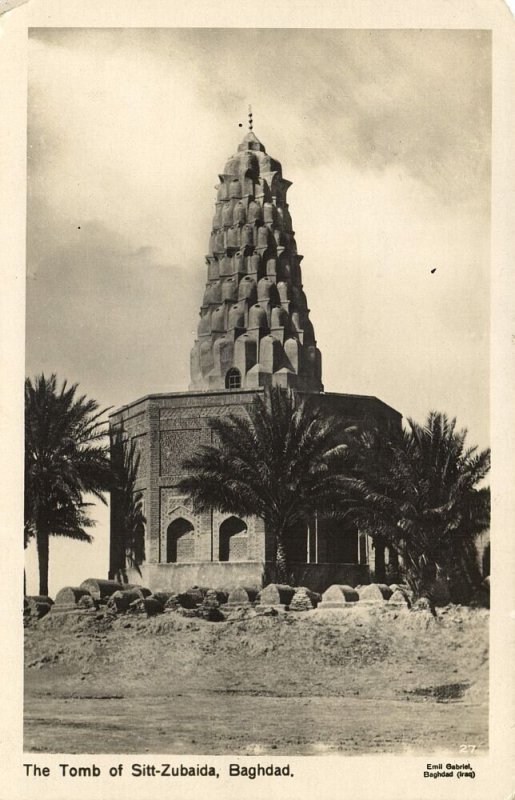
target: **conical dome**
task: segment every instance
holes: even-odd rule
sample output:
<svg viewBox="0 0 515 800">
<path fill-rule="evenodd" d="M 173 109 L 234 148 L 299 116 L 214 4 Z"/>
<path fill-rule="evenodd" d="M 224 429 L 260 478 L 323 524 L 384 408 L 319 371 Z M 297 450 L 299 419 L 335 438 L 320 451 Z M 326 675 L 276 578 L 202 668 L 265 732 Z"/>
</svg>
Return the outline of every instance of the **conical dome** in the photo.
<svg viewBox="0 0 515 800">
<path fill-rule="evenodd" d="M 259 140 L 253 131 L 249 131 L 244 138 L 238 147 L 238 151 L 259 150 L 257 151 L 265 152 L 265 147 Z"/>
<path fill-rule="evenodd" d="M 283 178 L 281 163 L 271 157 L 251 129 L 244 137 L 235 154 L 229 158 L 219 179 L 209 252 L 206 258 L 208 265 L 207 284 L 201 311 L 205 318 L 207 306 L 210 315 L 201 326 L 192 353 L 191 390 L 254 388 L 272 385 L 287 386 L 310 392 L 322 392 L 320 353 L 317 349 L 302 286 L 300 263 L 303 257 L 298 254 L 286 197 L 291 183 Z"/>
</svg>

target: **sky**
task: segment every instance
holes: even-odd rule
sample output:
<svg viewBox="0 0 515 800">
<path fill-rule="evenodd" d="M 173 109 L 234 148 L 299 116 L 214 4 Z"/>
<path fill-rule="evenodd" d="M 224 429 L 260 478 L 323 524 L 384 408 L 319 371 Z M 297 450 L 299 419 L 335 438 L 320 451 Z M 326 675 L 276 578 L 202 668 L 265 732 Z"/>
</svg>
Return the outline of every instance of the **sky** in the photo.
<svg viewBox="0 0 515 800">
<path fill-rule="evenodd" d="M 253 104 L 254 130 L 270 154 L 282 163 L 284 177 L 293 182 L 288 197 L 299 252 L 303 254 L 303 282 L 323 362 L 325 391 L 375 395 L 407 416 L 422 422 L 431 408 L 446 412 L 469 430 L 470 443 L 489 446 L 489 333 L 491 58 L 489 32 L 464 30 L 86 29 L 31 29 L 29 53 L 26 374 L 58 373 L 105 407 L 117 407 L 146 394 L 188 390 L 190 353 L 206 276 L 205 264 L 218 176 L 245 133 L 248 103 Z M 50 591 L 108 572 L 108 512 L 99 506 L 93 546 L 56 538 L 50 545 Z M 28 590 L 37 592 L 37 561 L 31 547 L 27 559 Z"/>
</svg>

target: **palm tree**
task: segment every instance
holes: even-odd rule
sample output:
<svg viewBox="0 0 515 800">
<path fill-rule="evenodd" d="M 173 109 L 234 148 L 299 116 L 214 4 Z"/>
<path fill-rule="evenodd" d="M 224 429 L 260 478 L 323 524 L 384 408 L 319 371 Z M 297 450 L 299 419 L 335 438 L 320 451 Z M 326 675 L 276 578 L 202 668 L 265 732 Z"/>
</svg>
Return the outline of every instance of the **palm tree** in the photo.
<svg viewBox="0 0 515 800">
<path fill-rule="evenodd" d="M 276 574 L 279 581 L 286 582 L 288 573 L 288 540 L 317 513 L 326 516 L 339 515 L 346 496 L 345 482 L 347 471 L 347 447 L 344 441 L 345 422 L 324 416 L 311 398 L 301 399 L 295 392 L 272 388 L 241 413 L 233 413 L 209 421 L 218 441 L 217 445 L 203 446 L 182 464 L 187 473 L 178 488 L 191 496 L 196 513 L 214 508 L 224 513 L 261 517 L 274 538 Z"/>
<path fill-rule="evenodd" d="M 111 456 L 115 480 L 115 484 L 111 493 L 111 501 L 116 510 L 112 518 L 112 539 L 113 553 L 111 569 L 116 580 L 127 584 L 127 566 L 135 570 L 141 575 L 140 568 L 145 559 L 145 525 L 146 521 L 143 511 L 143 494 L 135 489 L 140 460 L 140 454 L 136 448 L 134 440 L 126 441 L 119 434 L 114 436 L 111 445 Z"/>
<path fill-rule="evenodd" d="M 49 535 L 59 535 L 89 543 L 93 538 L 84 530 L 95 524 L 87 515 L 88 504 L 83 501 L 84 495 L 91 494 L 104 502 L 103 492 L 110 488 L 112 480 L 107 446 L 102 441 L 105 436 L 105 425 L 100 421 L 106 410 L 100 410 L 96 401 L 83 396 L 77 397 L 77 383 L 69 387 L 65 380 L 59 390 L 55 374 L 47 378 L 42 374 L 32 381 L 27 378 L 25 384 L 25 515 L 24 536 L 26 541 L 35 536 L 37 547 L 40 579 L 39 594 L 48 595 Z"/>
<path fill-rule="evenodd" d="M 465 447 L 467 430 L 456 430 L 456 419 L 449 420 L 446 415 L 432 411 L 423 427 L 408 419 L 409 429 L 388 442 L 376 432 L 362 436 L 359 445 L 355 476 L 350 482 L 356 498 L 353 514 L 359 525 L 374 538 L 385 543 L 401 557 L 408 582 L 417 597 L 426 596 L 431 600 L 436 578 L 449 578 L 451 596 L 462 603 L 480 578 L 475 551 L 475 539 L 489 527 L 490 496 L 488 487 L 478 488 L 488 472 L 490 465 L 490 450 L 479 452 L 477 447 Z"/>
</svg>

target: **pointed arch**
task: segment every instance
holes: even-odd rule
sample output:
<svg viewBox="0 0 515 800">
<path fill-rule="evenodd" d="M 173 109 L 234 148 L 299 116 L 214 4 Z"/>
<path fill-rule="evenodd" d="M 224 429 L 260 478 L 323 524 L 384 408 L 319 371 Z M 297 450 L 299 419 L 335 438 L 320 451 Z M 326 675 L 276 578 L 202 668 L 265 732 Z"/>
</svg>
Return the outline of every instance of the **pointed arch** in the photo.
<svg viewBox="0 0 515 800">
<path fill-rule="evenodd" d="M 194 526 L 192 522 L 184 517 L 178 517 L 169 524 L 167 529 L 166 550 L 166 559 L 167 563 L 171 563 L 190 562 L 194 560 Z"/>
<path fill-rule="evenodd" d="M 231 516 L 222 522 L 219 529 L 219 561 L 244 561 L 248 560 L 248 531 L 246 523 L 242 519 L 235 516 Z"/>
</svg>

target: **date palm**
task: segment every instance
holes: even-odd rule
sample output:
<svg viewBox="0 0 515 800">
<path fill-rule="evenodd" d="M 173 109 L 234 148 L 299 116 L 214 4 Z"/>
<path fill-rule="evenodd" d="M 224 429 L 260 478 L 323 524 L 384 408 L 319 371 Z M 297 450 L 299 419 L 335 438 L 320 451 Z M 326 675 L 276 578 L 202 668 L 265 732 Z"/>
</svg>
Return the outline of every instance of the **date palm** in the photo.
<svg viewBox="0 0 515 800">
<path fill-rule="evenodd" d="M 112 551 L 111 568 L 115 579 L 123 583 L 128 583 L 127 567 L 135 570 L 141 575 L 140 568 L 145 559 L 145 525 L 146 521 L 143 511 L 143 494 L 135 489 L 140 461 L 140 453 L 136 448 L 134 440 L 126 441 L 119 434 L 114 436 L 111 445 L 111 455 L 114 479 L 114 484 L 111 494 L 111 502 L 116 511 L 112 518 L 111 536 L 112 540 Z"/>
<path fill-rule="evenodd" d="M 187 474 L 180 482 L 179 489 L 191 496 L 196 513 L 212 509 L 241 516 L 254 516 L 262 518 L 275 543 L 276 578 L 283 583 L 288 577 L 288 542 L 296 533 L 305 532 L 305 525 L 316 512 L 329 517 L 340 512 L 346 496 L 345 482 L 348 468 L 344 421 L 329 418 L 318 409 L 313 398 L 303 398 L 292 392 L 273 387 L 247 409 L 209 420 L 217 440 L 217 445 L 203 446 L 181 465 Z"/>
<path fill-rule="evenodd" d="M 424 426 L 408 419 L 409 429 L 387 442 L 376 432 L 363 435 L 356 449 L 357 465 L 355 475 L 350 484 L 355 495 L 354 515 L 361 528 L 393 549 L 402 559 L 407 579 L 416 596 L 431 596 L 436 579 L 442 577 L 449 580 L 451 593 L 457 601 L 464 601 L 479 576 L 476 560 L 475 539 L 489 527 L 490 496 L 488 487 L 480 487 L 490 468 L 490 451 L 466 446 L 467 430 L 456 430 L 456 419 L 449 419 L 442 413 L 430 412 Z"/>
<path fill-rule="evenodd" d="M 27 378 L 25 384 L 25 483 L 24 498 L 25 516 L 24 533 L 25 543 L 32 538 L 36 539 L 40 575 L 39 594 L 48 595 L 49 536 L 56 535 L 87 542 L 93 539 L 85 529 L 95 524 L 87 513 L 88 504 L 84 500 L 85 495 L 92 495 L 105 503 L 104 493 L 112 486 L 111 470 L 105 438 L 105 426 L 102 420 L 105 410 L 100 410 L 96 401 L 85 396 L 77 396 L 77 384 L 69 386 L 65 380 L 59 389 L 55 374 L 47 378 L 42 374 L 33 380 Z"/>
</svg>

